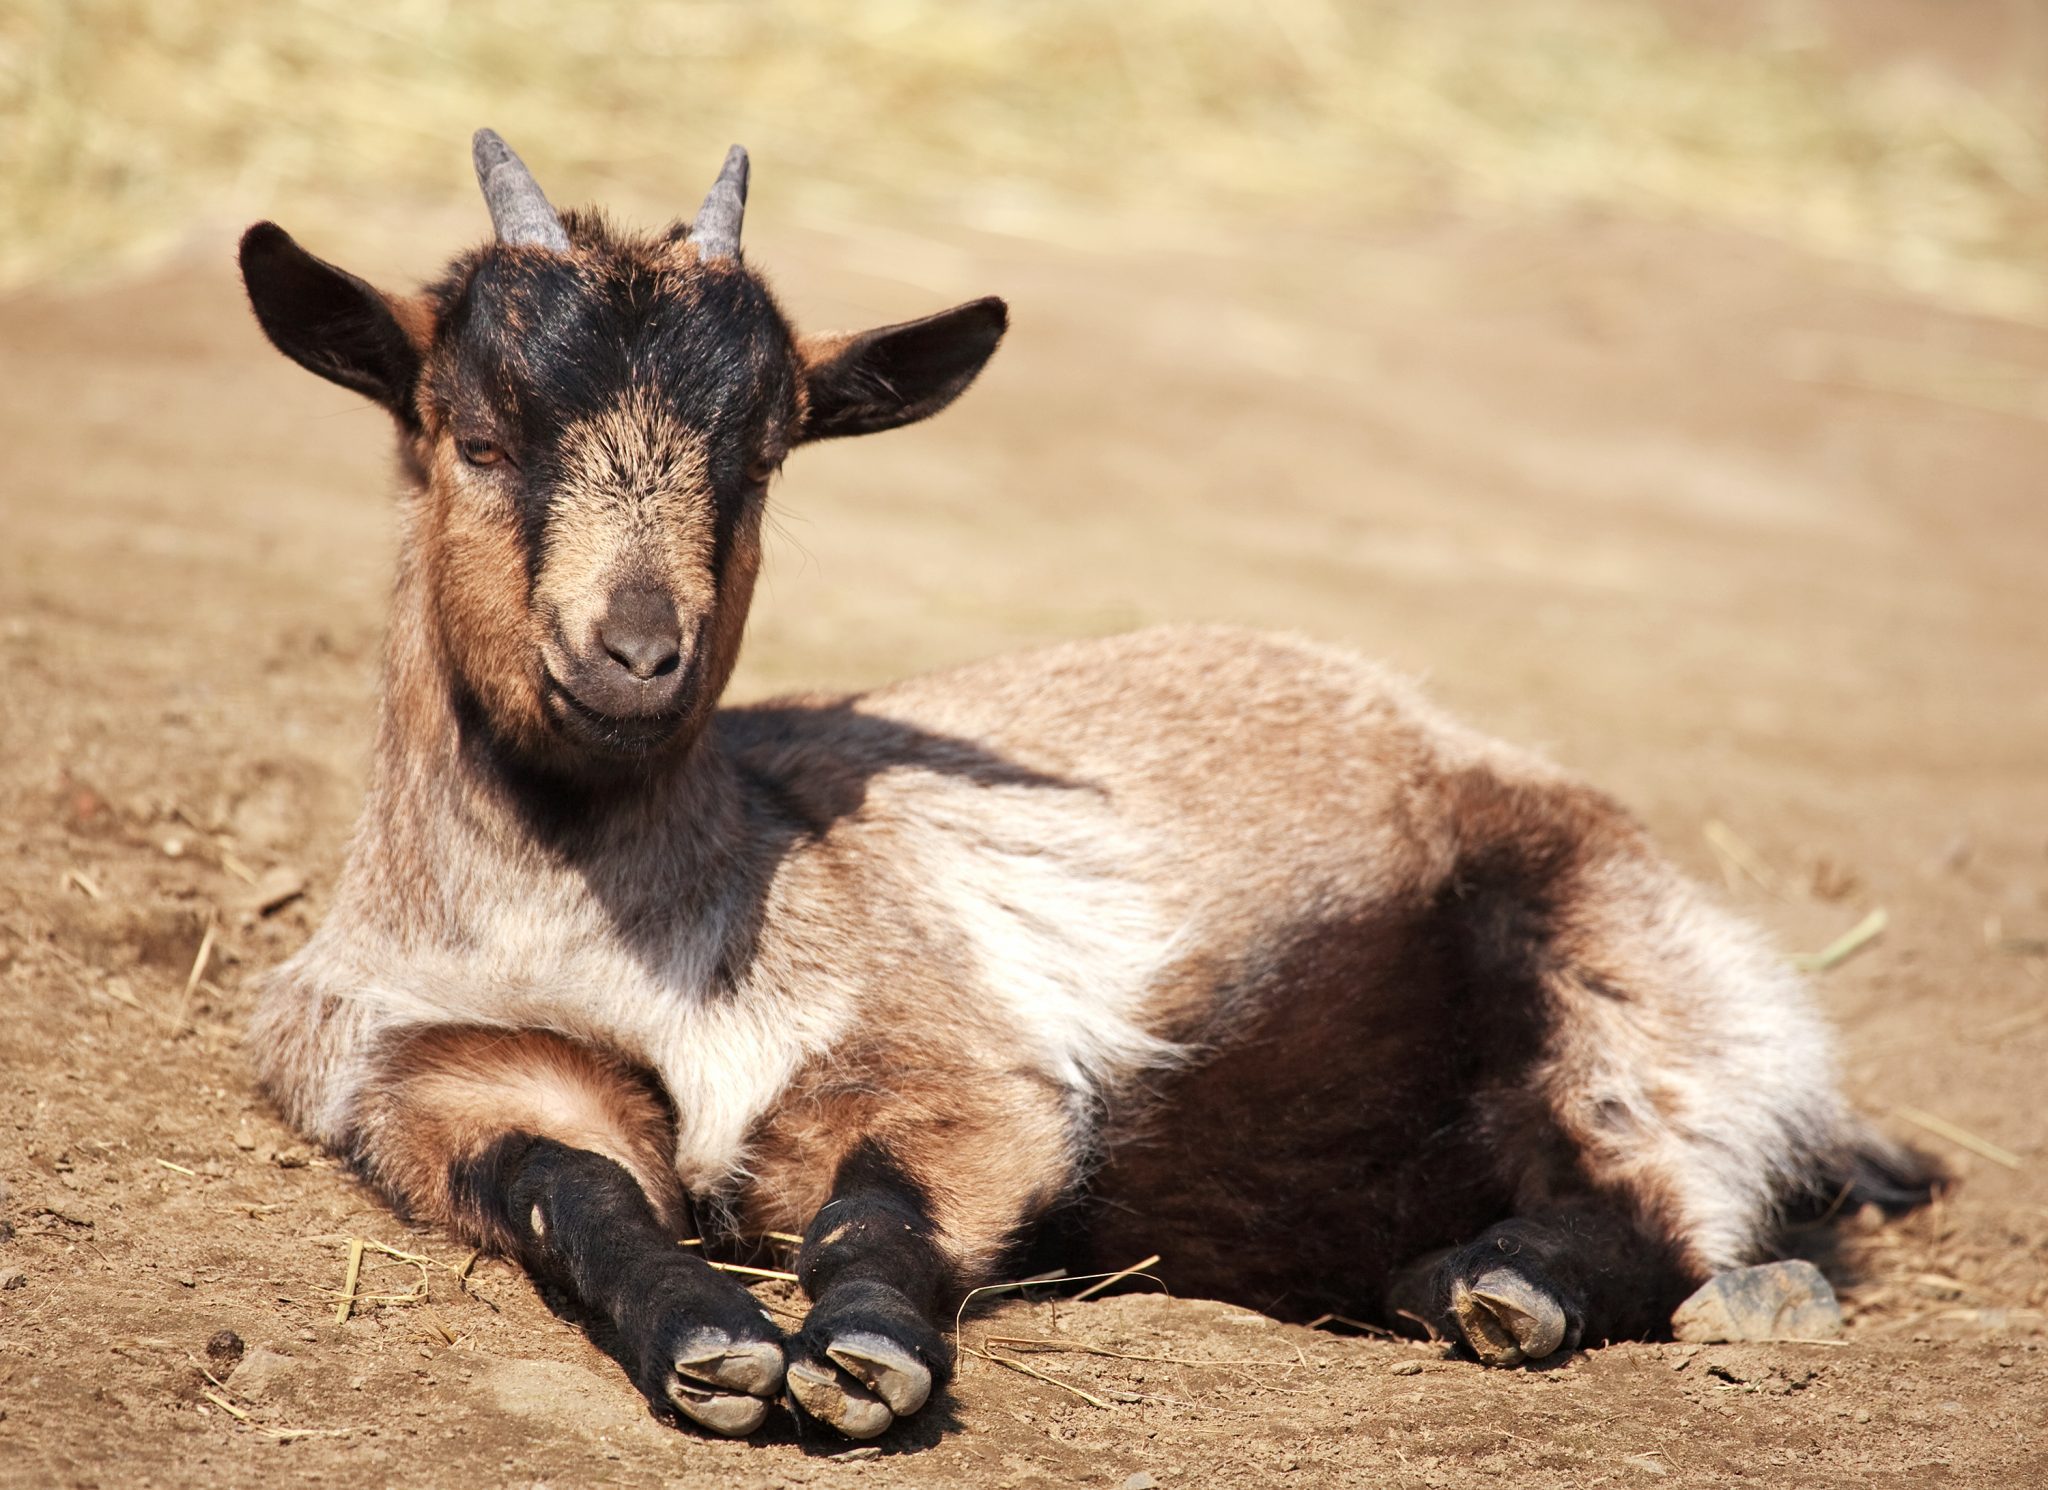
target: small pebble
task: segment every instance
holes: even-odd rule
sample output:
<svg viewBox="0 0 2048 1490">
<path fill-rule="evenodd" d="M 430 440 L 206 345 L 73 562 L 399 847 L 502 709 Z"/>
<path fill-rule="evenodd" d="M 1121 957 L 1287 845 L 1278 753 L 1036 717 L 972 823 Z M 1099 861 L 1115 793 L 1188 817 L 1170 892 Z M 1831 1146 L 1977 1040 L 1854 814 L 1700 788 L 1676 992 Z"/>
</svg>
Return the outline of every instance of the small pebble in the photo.
<svg viewBox="0 0 2048 1490">
<path fill-rule="evenodd" d="M 26 1287 L 28 1280 L 24 1271 L 17 1269 L 0 1270 L 0 1290 L 14 1290 Z"/>
<path fill-rule="evenodd" d="M 1853 1413 L 1853 1420 L 1860 1424 L 1866 1424 L 1871 1421 L 1872 1415 L 1868 1409 L 1860 1408 Z"/>
<path fill-rule="evenodd" d="M 319 1336 L 312 1328 L 301 1328 L 297 1333 L 297 1338 L 306 1342 L 317 1342 Z"/>
<path fill-rule="evenodd" d="M 205 1348 L 207 1356 L 214 1362 L 231 1367 L 240 1361 L 245 1351 L 245 1343 L 239 1335 L 231 1329 L 222 1329 L 214 1334 L 208 1341 Z"/>
<path fill-rule="evenodd" d="M 1123 1483 L 1122 1490 L 1156 1490 L 1157 1481 L 1149 1472 L 1139 1471 L 1129 1476 Z"/>
<path fill-rule="evenodd" d="M 1388 1368 L 1388 1374 L 1396 1376 L 1412 1376 L 1421 1374 L 1424 1368 L 1420 1362 L 1411 1360 L 1403 1360 L 1395 1363 Z"/>
<path fill-rule="evenodd" d="M 829 1456 L 835 1462 L 862 1462 L 880 1457 L 882 1451 L 879 1446 L 870 1445 L 855 1448 Z"/>
<path fill-rule="evenodd" d="M 190 1274 L 181 1273 L 174 1275 L 173 1281 L 180 1286 L 189 1289 L 197 1288 L 197 1278 Z"/>
<path fill-rule="evenodd" d="M 2015 1358 L 2008 1354 L 1998 1356 L 1996 1364 L 2001 1368 L 2005 1368 L 2009 1369 L 2015 1365 Z"/>
</svg>

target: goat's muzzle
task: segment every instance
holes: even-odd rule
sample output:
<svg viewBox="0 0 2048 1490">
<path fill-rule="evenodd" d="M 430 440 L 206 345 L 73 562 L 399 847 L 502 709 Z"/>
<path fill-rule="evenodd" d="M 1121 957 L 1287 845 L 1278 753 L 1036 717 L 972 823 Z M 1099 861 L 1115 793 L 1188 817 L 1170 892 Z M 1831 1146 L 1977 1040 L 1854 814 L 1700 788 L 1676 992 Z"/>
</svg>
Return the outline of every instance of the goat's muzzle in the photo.
<svg viewBox="0 0 2048 1490">
<path fill-rule="evenodd" d="M 547 678 L 550 712 L 564 732 L 582 743 L 610 753 L 641 755 L 665 742 L 682 724 L 693 699 L 696 672 L 693 639 L 684 635 L 674 600 L 662 589 L 633 585 L 614 592 L 587 645 L 579 648 L 560 646 L 548 660 Z"/>
</svg>

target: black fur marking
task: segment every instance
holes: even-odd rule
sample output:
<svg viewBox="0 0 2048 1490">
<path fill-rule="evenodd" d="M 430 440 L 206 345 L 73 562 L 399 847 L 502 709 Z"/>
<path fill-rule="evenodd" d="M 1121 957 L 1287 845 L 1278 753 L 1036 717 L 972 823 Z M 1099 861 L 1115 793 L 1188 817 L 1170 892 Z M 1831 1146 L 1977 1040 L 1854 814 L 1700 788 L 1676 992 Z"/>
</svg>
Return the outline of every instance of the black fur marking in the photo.
<svg viewBox="0 0 2048 1490">
<path fill-rule="evenodd" d="M 446 355 L 433 393 L 441 406 L 459 418 L 485 425 L 518 463 L 525 480 L 521 514 L 531 577 L 545 562 L 549 509 L 565 475 L 561 437 L 571 426 L 610 410 L 632 388 L 653 393 L 676 421 L 705 440 L 713 503 L 713 570 L 722 572 L 740 521 L 759 490 L 746 476 L 776 427 L 792 423 L 796 409 L 794 352 L 788 327 L 764 286 L 747 272 L 679 272 L 651 263 L 640 245 L 615 241 L 598 225 L 573 219 L 586 252 L 573 259 L 488 250 L 434 292 L 444 305 Z"/>
<path fill-rule="evenodd" d="M 918 421 L 944 409 L 970 385 L 993 354 L 1008 326 L 1007 307 L 1000 298 L 987 297 L 914 321 L 868 331 L 852 338 L 809 374 L 810 405 L 803 436 L 812 440 L 876 432 Z"/>
<path fill-rule="evenodd" d="M 264 221 L 250 228 L 241 239 L 239 261 L 250 303 L 266 336 L 285 355 L 315 374 L 373 399 L 395 414 L 409 434 L 421 428 L 413 397 L 421 357 L 379 292 L 357 277 L 304 251 L 281 227 Z"/>
<path fill-rule="evenodd" d="M 955 1287 L 952 1270 L 933 1241 L 934 1226 L 924 1190 L 883 1147 L 871 1140 L 859 1144 L 840 1164 L 831 1198 L 808 1228 L 795 1271 L 815 1303 L 792 1347 L 794 1355 L 824 1361 L 826 1348 L 836 1337 L 856 1333 L 878 1334 L 911 1349 L 931 1371 L 936 1384 L 950 1377 L 954 1355 L 938 1325 L 938 1315 Z"/>
<path fill-rule="evenodd" d="M 636 1182 L 621 1165 L 600 1155 L 523 1133 L 512 1133 L 450 1170 L 454 1200 L 511 1242 L 510 1252 L 531 1273 L 561 1290 L 590 1321 L 594 1336 L 664 1416 L 672 1411 L 667 1391 L 678 1357 L 709 1332 L 737 1342 L 777 1342 L 780 1334 L 746 1290 L 712 1269 L 699 1257 L 677 1247 Z"/>
</svg>

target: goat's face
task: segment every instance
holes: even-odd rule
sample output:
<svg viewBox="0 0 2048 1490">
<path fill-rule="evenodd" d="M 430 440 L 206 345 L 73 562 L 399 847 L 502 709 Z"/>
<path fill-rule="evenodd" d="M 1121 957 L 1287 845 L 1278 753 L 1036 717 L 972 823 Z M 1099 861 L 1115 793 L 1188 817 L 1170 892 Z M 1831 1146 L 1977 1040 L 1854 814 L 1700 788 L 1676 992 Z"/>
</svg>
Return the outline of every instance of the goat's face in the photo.
<svg viewBox="0 0 2048 1490">
<path fill-rule="evenodd" d="M 394 412 L 421 495 L 406 541 L 428 599 L 434 644 L 463 713 L 536 765 L 588 771 L 682 749 L 699 731 L 733 670 L 758 567 L 765 490 L 791 447 L 808 440 L 887 428 L 935 413 L 967 386 L 993 351 L 1006 323 L 1001 301 L 978 301 L 921 321 L 855 335 L 799 338 L 736 251 L 707 254 L 689 229 L 629 239 L 590 216 L 569 215 L 552 243 L 501 242 L 457 260 L 441 282 L 416 298 L 392 298 L 302 251 L 280 228 L 260 223 L 242 241 L 243 275 L 259 319 L 277 347 L 312 370 L 375 398 Z"/>
<path fill-rule="evenodd" d="M 758 563 L 758 535 L 767 484 L 800 432 L 804 409 L 796 343 L 759 280 L 731 260 L 702 265 L 685 245 L 621 245 L 590 238 L 571 256 L 494 246 L 463 267 L 438 294 L 437 336 L 425 355 L 416 400 L 427 492 L 419 539 L 445 650 L 457 676 L 500 734 L 546 753 L 636 758 L 690 736 L 732 671 Z"/>
</svg>

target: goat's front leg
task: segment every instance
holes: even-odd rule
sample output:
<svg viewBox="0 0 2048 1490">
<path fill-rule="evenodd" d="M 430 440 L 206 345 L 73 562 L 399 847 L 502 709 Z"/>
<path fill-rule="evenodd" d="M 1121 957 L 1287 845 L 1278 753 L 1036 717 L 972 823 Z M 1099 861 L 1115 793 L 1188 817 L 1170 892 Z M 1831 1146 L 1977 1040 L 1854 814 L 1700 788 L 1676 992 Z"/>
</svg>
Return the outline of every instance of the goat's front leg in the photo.
<svg viewBox="0 0 2048 1490">
<path fill-rule="evenodd" d="M 442 1221 L 465 1238 L 511 1257 L 567 1294 L 595 1326 L 596 1336 L 653 1404 L 725 1435 L 748 1434 L 760 1425 L 784 1381 L 780 1331 L 749 1292 L 676 1245 L 681 1198 L 669 1163 L 668 1117 L 643 1081 L 609 1057 L 551 1034 L 443 1028 L 413 1036 L 392 1053 L 358 1113 L 356 1156 L 364 1169 L 413 1213 Z"/>
<path fill-rule="evenodd" d="M 788 1392 L 803 1411 L 854 1438 L 874 1438 L 901 1416 L 916 1413 L 950 1376 L 954 1354 L 946 1339 L 951 1312 L 967 1291 L 984 1282 L 1022 1227 L 1058 1198 L 1073 1177 L 1071 1134 L 1058 1097 L 1030 1078 L 988 1078 L 943 1104 L 916 1102 L 914 1120 L 875 1121 L 842 1153 L 830 1195 L 807 1229 L 798 1262 L 798 1278 L 815 1302 L 801 1330 L 789 1341 Z"/>
</svg>

